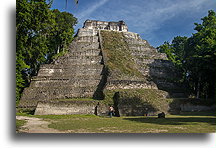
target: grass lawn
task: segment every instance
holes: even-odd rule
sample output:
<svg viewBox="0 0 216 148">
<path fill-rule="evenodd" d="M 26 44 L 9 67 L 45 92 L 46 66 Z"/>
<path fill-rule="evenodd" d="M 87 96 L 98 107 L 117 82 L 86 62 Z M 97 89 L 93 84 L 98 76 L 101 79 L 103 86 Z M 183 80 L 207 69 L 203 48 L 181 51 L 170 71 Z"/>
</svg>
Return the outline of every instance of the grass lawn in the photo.
<svg viewBox="0 0 216 148">
<path fill-rule="evenodd" d="M 16 129 L 19 130 L 19 128 L 25 124 L 27 122 L 24 120 L 17 120 L 16 118 Z"/>
<path fill-rule="evenodd" d="M 147 117 L 142 116 L 130 117 L 115 117 L 111 118 L 107 117 L 102 117 L 91 115 L 54 115 L 32 116 L 35 117 L 39 117 L 52 123 L 48 127 L 71 133 L 214 133 L 216 130 L 216 118 L 215 113 L 192 113 L 194 114 L 189 113 L 185 113 L 181 115 L 169 115 L 164 119 L 159 119 L 155 116 Z"/>
</svg>

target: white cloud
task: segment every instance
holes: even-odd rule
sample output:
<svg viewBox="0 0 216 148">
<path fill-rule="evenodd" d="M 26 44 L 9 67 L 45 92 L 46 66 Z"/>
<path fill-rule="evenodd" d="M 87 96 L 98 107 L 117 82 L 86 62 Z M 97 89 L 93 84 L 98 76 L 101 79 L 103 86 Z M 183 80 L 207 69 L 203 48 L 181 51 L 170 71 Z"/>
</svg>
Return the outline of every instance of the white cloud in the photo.
<svg viewBox="0 0 216 148">
<path fill-rule="evenodd" d="M 83 19 L 89 16 L 100 7 L 104 5 L 108 0 L 100 0 L 100 1 L 94 4 L 90 7 L 78 14 L 77 16 L 79 19 Z"/>
<path fill-rule="evenodd" d="M 137 5 L 136 8 L 132 8 L 140 11 L 133 14 L 131 12 L 131 15 L 127 18 L 129 22 L 133 21 L 134 22 L 134 19 L 137 15 L 137 21 L 131 25 L 139 30 L 142 29 L 142 31 L 146 33 L 150 33 L 155 30 L 160 28 L 161 24 L 162 24 L 166 21 L 171 19 L 177 15 L 183 13 L 192 13 L 193 11 L 197 11 L 196 12 L 201 8 L 202 4 L 206 2 L 205 0 L 186 0 L 188 1 L 183 0 L 181 1 L 166 1 L 166 3 L 157 3 L 159 4 L 152 3 L 147 5 L 146 7 L 140 6 Z M 143 11 L 142 9 L 143 7 Z"/>
<path fill-rule="evenodd" d="M 211 8 L 215 4 L 214 0 L 150 0 L 133 0 L 135 1 L 127 0 L 99 0 L 95 3 L 90 5 L 90 7 L 85 10 L 78 13 L 77 16 L 79 20 L 79 25 L 75 28 L 80 28 L 80 27 L 85 19 L 95 19 L 107 21 L 111 20 L 112 21 L 124 20 L 127 24 L 129 28 L 129 31 L 136 32 L 148 40 L 157 36 L 155 32 L 160 30 L 162 26 L 170 20 L 170 22 L 175 24 L 174 20 L 179 20 L 178 16 L 184 16 L 188 18 L 192 18 L 196 16 L 201 14 L 200 12 L 207 14 L 207 8 Z"/>
</svg>

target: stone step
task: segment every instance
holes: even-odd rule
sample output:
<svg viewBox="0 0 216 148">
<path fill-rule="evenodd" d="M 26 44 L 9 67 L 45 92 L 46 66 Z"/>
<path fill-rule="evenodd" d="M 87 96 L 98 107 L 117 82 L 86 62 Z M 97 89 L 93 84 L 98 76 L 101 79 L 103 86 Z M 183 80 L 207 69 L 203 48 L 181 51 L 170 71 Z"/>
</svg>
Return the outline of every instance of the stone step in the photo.
<svg viewBox="0 0 216 148">
<path fill-rule="evenodd" d="M 135 39 L 138 40 L 142 40 L 140 36 L 139 35 L 139 34 L 132 32 L 122 32 L 125 38 Z"/>
<path fill-rule="evenodd" d="M 99 49 L 99 42 L 92 42 L 94 43 L 86 42 L 76 42 L 74 41 L 69 45 L 68 49 L 69 53 L 71 53 L 75 51 L 83 50 L 94 49 Z"/>
<path fill-rule="evenodd" d="M 172 68 L 170 69 L 174 68 L 174 66 L 172 62 L 167 60 L 161 59 L 146 59 L 148 58 L 144 59 L 140 58 L 135 60 L 138 65 L 143 66 L 155 67 L 160 68 L 164 68 L 168 67 L 166 68 Z"/>
<path fill-rule="evenodd" d="M 65 81 L 63 80 L 67 81 L 65 80 L 75 79 L 79 80 L 80 79 L 85 79 L 100 80 L 102 76 L 103 75 L 97 75 L 95 74 L 91 75 L 87 74 L 85 75 L 81 73 L 80 74 L 68 73 L 70 74 L 66 74 L 57 76 L 35 76 L 31 78 L 31 81 L 36 81 L 51 80 L 60 80 Z"/>
<path fill-rule="evenodd" d="M 73 40 L 78 43 L 80 42 L 89 43 L 91 43 L 98 42 L 98 38 L 99 40 L 98 36 L 80 36 L 82 37 L 77 37 Z"/>
<path fill-rule="evenodd" d="M 146 44 L 142 45 L 136 44 L 129 44 L 129 49 L 133 51 L 146 51 L 144 52 L 149 51 L 157 52 L 158 51 L 154 48 Z"/>
<path fill-rule="evenodd" d="M 167 58 L 166 54 L 162 53 L 159 53 L 153 50 L 154 51 L 151 50 L 145 51 L 133 50 L 135 51 L 131 51 L 131 54 L 137 58 L 142 59 L 162 59 L 167 60 Z"/>
<path fill-rule="evenodd" d="M 92 65 L 84 64 L 85 65 L 77 64 L 77 65 L 70 63 L 67 64 L 63 65 L 57 64 L 59 65 L 55 64 L 45 64 L 40 66 L 40 68 L 39 72 L 42 71 L 48 72 L 50 73 L 59 72 L 63 72 L 63 70 L 69 71 L 72 72 L 76 70 L 79 70 L 79 68 L 81 72 L 84 69 L 102 69 L 104 65 L 100 64 L 96 63 L 98 64 L 90 64 Z"/>
<path fill-rule="evenodd" d="M 66 67 L 72 65 L 94 65 L 101 64 L 102 62 L 102 56 L 74 56 L 74 57 L 72 56 L 70 57 L 68 57 L 63 59 L 59 59 L 55 60 L 52 64 L 56 66 L 56 65 L 60 65 L 60 67 L 64 67 L 64 66 Z"/>
<path fill-rule="evenodd" d="M 76 87 L 72 88 L 65 86 L 67 87 L 61 86 L 63 87 L 43 87 L 27 88 L 24 90 L 22 98 L 23 98 L 23 100 L 29 99 L 33 99 L 35 100 L 39 99 L 42 100 L 59 99 L 64 98 L 85 97 L 92 97 L 97 88 L 96 86 L 94 87 Z M 32 95 L 29 95 L 30 94 Z"/>
<path fill-rule="evenodd" d="M 86 50 L 78 50 L 73 52 L 69 54 L 69 57 L 73 57 L 76 56 L 74 57 L 80 56 L 78 57 L 82 56 L 86 56 L 84 57 L 89 56 L 100 56 L 101 50 L 99 49 L 88 49 Z"/>
<path fill-rule="evenodd" d="M 138 45 L 149 46 L 150 47 L 149 43 L 145 40 L 139 40 L 132 38 L 127 38 L 126 41 L 129 45 Z"/>
<path fill-rule="evenodd" d="M 72 79 L 65 80 L 67 79 L 61 80 L 63 79 L 57 80 L 58 79 L 53 80 L 49 80 L 33 81 L 31 83 L 31 87 L 44 87 L 42 88 L 49 87 L 54 87 L 52 88 L 64 86 L 65 87 L 67 86 L 71 88 L 78 87 L 88 87 L 92 86 L 93 87 L 98 85 L 100 81 L 100 79 L 81 79 L 81 80 L 70 78 Z"/>
<path fill-rule="evenodd" d="M 78 31 L 76 36 L 81 36 L 79 37 L 84 36 L 94 36 L 98 35 L 98 30 L 92 29 L 80 28 Z"/>
<path fill-rule="evenodd" d="M 137 80 L 138 81 L 132 80 L 134 81 L 128 80 L 109 80 L 106 85 L 106 89 L 110 90 L 117 89 L 157 89 L 157 85 L 152 81 L 142 80 L 143 81 Z"/>
<path fill-rule="evenodd" d="M 150 54 L 142 52 L 132 52 L 132 54 L 130 55 L 137 57 L 139 57 L 141 59 L 166 59 L 166 55 L 160 54 Z"/>
<path fill-rule="evenodd" d="M 103 65 L 102 67 L 98 67 L 92 68 L 90 67 L 91 65 L 88 67 L 74 66 L 74 68 L 72 69 L 40 69 L 38 75 L 39 76 L 56 76 L 73 75 L 89 75 L 89 76 L 93 75 L 97 75 L 97 76 L 101 75 L 103 69 Z"/>
</svg>

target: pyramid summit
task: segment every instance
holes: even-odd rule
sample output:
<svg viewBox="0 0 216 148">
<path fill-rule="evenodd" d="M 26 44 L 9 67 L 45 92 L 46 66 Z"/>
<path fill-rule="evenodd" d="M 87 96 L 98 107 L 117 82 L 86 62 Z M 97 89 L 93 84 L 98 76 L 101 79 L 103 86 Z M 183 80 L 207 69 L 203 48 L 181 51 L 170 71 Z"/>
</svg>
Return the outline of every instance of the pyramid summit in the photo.
<svg viewBox="0 0 216 148">
<path fill-rule="evenodd" d="M 122 31 L 127 32 L 128 30 L 128 28 L 125 22 L 124 21 L 114 22 L 99 21 L 93 20 L 86 20 L 84 23 L 84 24 L 83 28 L 90 29 L 105 30 L 120 31 Z"/>
<path fill-rule="evenodd" d="M 145 40 L 141 39 L 137 33 L 129 32 L 125 21 L 114 22 L 110 22 L 90 20 L 86 20 L 83 27 L 79 29 L 73 41 L 68 48 L 68 52 L 64 55 L 54 60 L 53 63 L 41 65 L 37 75 L 31 79 L 30 86 L 24 90 L 19 106 L 21 108 L 27 108 L 35 110 L 35 114 L 107 114 L 107 108 L 108 104 L 113 104 L 119 115 L 142 115 L 148 112 L 155 113 L 162 110 L 168 113 L 169 107 L 166 101 L 166 97 L 172 97 L 177 98 L 185 96 L 181 86 L 175 80 L 179 77 L 173 64 L 169 61 L 164 53 L 160 53 Z"/>
</svg>

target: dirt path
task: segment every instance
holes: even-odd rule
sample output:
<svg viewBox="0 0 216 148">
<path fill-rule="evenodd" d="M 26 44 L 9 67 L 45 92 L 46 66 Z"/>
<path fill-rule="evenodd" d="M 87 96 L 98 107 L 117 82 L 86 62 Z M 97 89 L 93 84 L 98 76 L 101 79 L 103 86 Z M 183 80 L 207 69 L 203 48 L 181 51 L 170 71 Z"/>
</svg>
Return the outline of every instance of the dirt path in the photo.
<svg viewBox="0 0 216 148">
<path fill-rule="evenodd" d="M 64 133 L 64 132 L 54 129 L 48 127 L 49 124 L 51 124 L 47 121 L 43 121 L 42 119 L 33 117 L 20 116 L 16 116 L 16 119 L 21 120 L 26 120 L 27 122 L 26 124 L 19 129 L 19 133 Z"/>
</svg>

